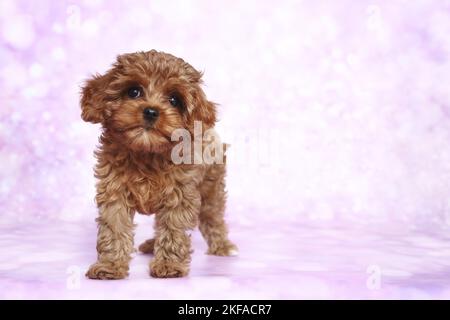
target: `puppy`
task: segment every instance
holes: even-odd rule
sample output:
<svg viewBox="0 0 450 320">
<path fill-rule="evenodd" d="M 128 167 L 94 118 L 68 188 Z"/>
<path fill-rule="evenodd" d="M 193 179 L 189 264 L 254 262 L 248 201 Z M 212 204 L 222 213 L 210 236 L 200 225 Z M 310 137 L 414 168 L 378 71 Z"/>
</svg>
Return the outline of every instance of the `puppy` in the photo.
<svg viewBox="0 0 450 320">
<path fill-rule="evenodd" d="M 191 243 L 188 231 L 198 225 L 200 230 L 208 245 L 208 254 L 227 256 L 237 254 L 237 248 L 229 239 L 224 213 L 226 199 L 225 186 L 225 163 L 174 163 L 172 150 L 175 144 L 171 136 L 175 130 L 182 128 L 193 138 L 196 124 L 201 123 L 201 130 L 212 130 L 216 121 L 216 105 L 207 99 L 201 87 L 202 74 L 183 60 L 172 55 L 154 50 L 147 52 L 142 52 L 120 55 L 110 70 L 87 81 L 82 89 L 81 106 L 82 120 L 103 125 L 99 148 L 95 153 L 97 160 L 94 177 L 98 178 L 96 200 L 99 212 L 98 219 L 97 260 L 87 271 L 86 276 L 92 279 L 121 279 L 128 275 L 130 256 L 134 249 L 134 228 L 133 219 L 135 212 L 148 215 L 155 212 L 155 226 L 154 237 L 139 246 L 139 250 L 144 253 L 153 253 L 154 257 L 150 264 L 150 275 L 159 278 L 180 277 L 188 275 L 191 256 Z"/>
</svg>

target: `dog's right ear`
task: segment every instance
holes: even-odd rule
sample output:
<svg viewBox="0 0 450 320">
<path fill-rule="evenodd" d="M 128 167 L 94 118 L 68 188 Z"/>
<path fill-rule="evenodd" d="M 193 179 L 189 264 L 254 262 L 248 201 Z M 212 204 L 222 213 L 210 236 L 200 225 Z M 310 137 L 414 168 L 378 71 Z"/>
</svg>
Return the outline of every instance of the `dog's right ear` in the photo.
<svg viewBox="0 0 450 320">
<path fill-rule="evenodd" d="M 104 119 L 103 112 L 105 100 L 105 91 L 107 87 L 108 83 L 107 76 L 97 75 L 86 81 L 85 85 L 82 87 L 81 96 L 81 106 L 82 112 L 81 116 L 83 120 L 88 122 L 95 123 L 101 123 Z"/>
</svg>

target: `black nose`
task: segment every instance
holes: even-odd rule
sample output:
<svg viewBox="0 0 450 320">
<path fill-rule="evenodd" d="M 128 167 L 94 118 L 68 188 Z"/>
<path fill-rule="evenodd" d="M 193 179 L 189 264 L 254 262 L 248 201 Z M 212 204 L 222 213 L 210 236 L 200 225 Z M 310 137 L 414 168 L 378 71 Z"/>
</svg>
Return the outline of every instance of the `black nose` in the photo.
<svg viewBox="0 0 450 320">
<path fill-rule="evenodd" d="M 155 109 L 150 107 L 148 107 L 143 110 L 143 114 L 145 119 L 151 121 L 156 120 L 158 118 L 159 114 L 158 110 Z"/>
</svg>

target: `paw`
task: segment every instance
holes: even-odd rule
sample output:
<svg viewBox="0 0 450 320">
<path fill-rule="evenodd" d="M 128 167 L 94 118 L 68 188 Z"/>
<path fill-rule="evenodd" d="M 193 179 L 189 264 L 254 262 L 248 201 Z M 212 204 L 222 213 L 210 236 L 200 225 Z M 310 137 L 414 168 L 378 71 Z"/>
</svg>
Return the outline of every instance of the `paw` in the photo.
<svg viewBox="0 0 450 320">
<path fill-rule="evenodd" d="M 163 261 L 152 261 L 150 268 L 150 276 L 157 278 L 171 278 L 182 277 L 186 276 L 189 272 L 189 266 L 177 262 Z"/>
<path fill-rule="evenodd" d="M 148 239 L 138 247 L 138 250 L 143 253 L 146 254 L 153 254 L 154 250 L 155 239 Z"/>
<path fill-rule="evenodd" d="M 237 246 L 227 240 L 223 243 L 216 244 L 212 244 L 208 249 L 207 254 L 221 256 L 237 256 L 239 252 Z"/>
<path fill-rule="evenodd" d="M 87 277 L 91 279 L 109 280 L 116 279 L 122 279 L 128 276 L 128 267 L 114 265 L 113 263 L 96 262 L 90 267 L 86 274 Z"/>
</svg>

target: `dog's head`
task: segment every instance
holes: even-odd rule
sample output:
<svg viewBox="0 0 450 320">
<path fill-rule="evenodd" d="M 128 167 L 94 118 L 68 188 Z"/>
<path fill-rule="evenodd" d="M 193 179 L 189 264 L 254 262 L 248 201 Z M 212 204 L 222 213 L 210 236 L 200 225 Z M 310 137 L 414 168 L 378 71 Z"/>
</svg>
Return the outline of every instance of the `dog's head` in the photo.
<svg viewBox="0 0 450 320">
<path fill-rule="evenodd" d="M 205 129 L 214 126 L 216 119 L 215 103 L 209 102 L 200 86 L 202 74 L 183 60 L 169 54 L 153 50 L 148 52 L 143 52 L 120 55 L 112 68 L 103 75 L 97 75 L 87 81 L 82 89 L 81 106 L 83 120 L 94 123 L 100 123 L 127 147 L 135 151 L 158 152 L 166 150 L 172 145 L 171 134 L 175 129 L 184 128 L 193 133 L 194 121 L 201 121 Z"/>
</svg>

